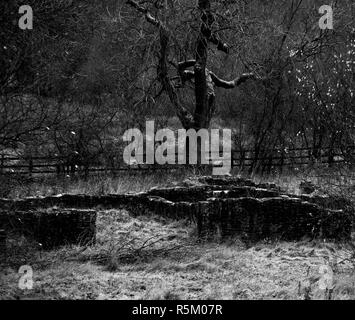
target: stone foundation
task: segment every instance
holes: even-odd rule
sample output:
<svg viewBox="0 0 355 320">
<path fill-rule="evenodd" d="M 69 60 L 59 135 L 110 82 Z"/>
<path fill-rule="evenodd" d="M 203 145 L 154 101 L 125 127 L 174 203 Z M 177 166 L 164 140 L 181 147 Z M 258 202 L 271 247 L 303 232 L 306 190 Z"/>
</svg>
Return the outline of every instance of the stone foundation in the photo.
<svg viewBox="0 0 355 320">
<path fill-rule="evenodd" d="M 96 211 L 92 210 L 81 210 L 73 209 L 69 210 L 57 209 L 51 210 L 19 211 L 0 211 L 0 218 L 1 226 L 9 233 L 13 232 L 30 238 L 41 244 L 43 249 L 50 249 L 64 245 L 70 244 L 81 245 L 89 245 L 95 243 L 96 233 Z"/>
<path fill-rule="evenodd" d="M 74 227 L 84 221 L 85 227 L 92 231 L 92 224 L 84 219 L 85 214 L 78 210 L 58 210 L 68 214 L 46 215 L 46 207 L 89 209 L 93 208 L 102 209 L 125 209 L 135 216 L 150 214 L 156 214 L 175 219 L 186 219 L 196 223 L 200 237 L 209 238 L 219 237 L 223 238 L 236 235 L 255 240 L 270 238 L 290 240 L 298 240 L 303 237 L 346 240 L 350 239 L 353 223 L 354 209 L 350 202 L 346 199 L 323 196 L 315 196 L 305 195 L 297 196 L 284 193 L 275 184 L 256 184 L 251 181 L 237 178 L 203 177 L 198 180 L 198 185 L 193 185 L 170 188 L 154 188 L 145 193 L 97 196 L 81 195 L 62 195 L 47 197 L 30 198 L 16 201 L 0 199 L 0 208 L 8 212 L 18 212 L 42 210 L 39 216 L 43 214 L 44 218 L 39 218 L 33 213 L 26 217 L 41 222 L 39 228 L 34 221 L 31 228 L 36 231 L 37 238 L 44 242 L 49 238 L 56 245 L 65 241 L 78 242 L 78 236 L 81 232 L 79 227 Z M 68 233 L 64 240 L 60 243 L 60 235 L 58 230 L 65 230 L 64 234 Z M 94 218 L 94 213 L 86 215 Z"/>
<path fill-rule="evenodd" d="M 348 213 L 342 211 L 329 210 L 322 208 L 317 205 L 294 198 L 278 197 L 276 198 L 265 198 L 261 199 L 251 198 L 227 199 L 214 199 L 206 202 L 202 202 L 198 222 L 198 230 L 200 237 L 211 238 L 217 236 L 224 238 L 235 235 L 239 235 L 250 240 L 271 239 L 294 240 L 298 240 L 304 237 L 343 240 L 350 239 L 351 232 L 352 216 Z"/>
</svg>

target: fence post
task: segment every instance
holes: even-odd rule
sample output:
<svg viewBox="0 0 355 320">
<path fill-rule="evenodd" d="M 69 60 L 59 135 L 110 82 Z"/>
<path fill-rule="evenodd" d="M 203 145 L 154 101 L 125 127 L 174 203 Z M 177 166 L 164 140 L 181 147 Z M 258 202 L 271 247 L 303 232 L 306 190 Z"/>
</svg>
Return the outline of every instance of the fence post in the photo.
<svg viewBox="0 0 355 320">
<path fill-rule="evenodd" d="M 33 161 L 32 156 L 29 160 L 29 174 L 30 178 L 32 178 L 33 166 Z"/>
<path fill-rule="evenodd" d="M 61 173 L 61 167 L 60 160 L 56 159 L 55 161 L 56 171 L 57 176 L 59 177 Z"/>
<path fill-rule="evenodd" d="M 279 167 L 280 165 L 280 173 L 284 172 L 283 171 L 285 157 L 284 148 L 282 148 L 281 153 L 281 157 Z"/>
<path fill-rule="evenodd" d="M 4 171 L 4 167 L 3 169 L 4 165 L 4 161 L 5 157 L 3 153 L 1 156 L 0 169 L 0 171 L 1 175 Z"/>
<path fill-rule="evenodd" d="M 239 170 L 242 171 L 244 170 L 244 167 L 246 155 L 246 151 L 242 148 L 240 148 L 240 151 L 239 156 L 240 154 L 239 163 Z"/>
<path fill-rule="evenodd" d="M 334 155 L 333 148 L 330 148 L 328 152 L 328 166 L 331 167 L 333 166 L 334 160 Z"/>
<path fill-rule="evenodd" d="M 234 153 L 232 149 L 231 151 L 231 172 L 233 170 L 234 164 Z"/>
<path fill-rule="evenodd" d="M 6 231 L 4 229 L 0 229 L 0 254 L 6 254 Z"/>
</svg>

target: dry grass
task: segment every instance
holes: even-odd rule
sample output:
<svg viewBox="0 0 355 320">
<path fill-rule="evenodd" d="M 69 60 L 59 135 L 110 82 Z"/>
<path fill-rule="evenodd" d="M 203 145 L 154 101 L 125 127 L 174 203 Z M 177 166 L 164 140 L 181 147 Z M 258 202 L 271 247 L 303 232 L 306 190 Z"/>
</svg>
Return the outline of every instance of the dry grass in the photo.
<svg viewBox="0 0 355 320">
<path fill-rule="evenodd" d="M 354 169 L 347 166 L 338 165 L 332 168 L 321 166 L 306 167 L 303 169 L 295 169 L 282 172 L 284 173 L 276 172 L 272 174 L 266 175 L 253 174 L 249 175 L 239 174 L 246 178 L 250 178 L 257 183 L 274 183 L 279 186 L 285 191 L 289 193 L 298 195 L 301 193 L 300 186 L 301 182 L 308 181 L 316 186 L 316 193 L 323 194 L 329 194 L 337 196 L 344 196 L 350 199 L 355 199 L 355 173 Z"/>
<path fill-rule="evenodd" d="M 185 167 L 171 171 L 140 171 L 121 172 L 116 176 L 101 174 L 95 175 L 93 174 L 86 178 L 74 176 L 68 176 L 61 178 L 53 177 L 41 178 L 31 181 L 23 177 L 14 177 L 2 178 L 0 186 L 0 197 L 15 198 L 20 198 L 34 196 L 43 196 L 67 193 L 74 194 L 88 194 L 92 195 L 115 194 L 146 191 L 156 186 L 163 187 L 169 187 L 174 186 L 189 178 L 192 180 L 202 175 L 210 174 L 210 172 L 194 169 L 189 169 Z M 257 183 L 274 183 L 282 188 L 284 191 L 295 194 L 300 194 L 300 190 L 299 186 L 302 181 L 309 181 L 317 187 L 317 192 L 324 194 L 342 195 L 355 200 L 355 171 L 348 167 L 343 167 L 339 165 L 333 168 L 319 167 L 314 166 L 302 169 L 297 169 L 286 171 L 282 173 L 277 172 L 267 175 L 251 174 L 240 172 L 235 167 L 233 174 L 237 176 L 252 180 Z"/>
<path fill-rule="evenodd" d="M 355 299 L 355 247 L 348 244 L 325 243 L 317 241 L 306 241 L 295 243 L 259 243 L 250 247 L 236 238 L 223 243 L 200 243 L 196 237 L 194 227 L 185 221 L 171 221 L 158 216 L 143 216 L 134 218 L 125 211 L 110 210 L 99 212 L 97 224 L 97 242 L 95 246 L 85 248 L 76 246 L 65 247 L 43 253 L 37 245 L 23 238 L 15 238 L 8 240 L 8 257 L 0 259 L 0 298 L 5 299 L 206 299 L 304 299 L 308 297 L 314 299 L 323 299 L 328 295 L 319 286 L 320 275 L 319 270 L 320 266 L 329 265 L 334 272 L 334 288 L 331 295 L 331 299 Z M 99 194 L 143 191 L 155 186 L 172 186 L 191 176 L 191 172 L 174 172 L 169 174 L 147 174 L 125 175 L 114 178 L 100 176 L 92 177 L 87 180 L 73 179 L 65 179 L 61 181 L 43 181 L 20 184 L 10 190 L 9 197 L 18 197 L 64 193 L 76 193 Z M 280 184 L 288 191 L 298 193 L 299 182 L 307 178 L 316 183 L 316 170 L 306 176 L 302 174 L 292 176 L 285 174 L 266 178 L 255 176 L 251 177 L 257 182 L 265 181 Z M 21 265 L 30 265 L 34 271 L 34 289 L 21 291 L 18 287 L 19 276 L 18 271 Z M 344 190 L 353 184 L 352 175 L 334 175 L 327 183 L 323 182 L 323 190 L 329 185 L 334 193 L 334 183 L 339 184 Z"/>
<path fill-rule="evenodd" d="M 55 251 L 41 252 L 32 244 L 16 241 L 12 242 L 11 255 L 0 265 L 0 298 L 19 299 L 216 299 L 304 299 L 306 290 L 305 281 L 310 280 L 310 290 L 312 299 L 323 299 L 326 293 L 319 289 L 319 267 L 325 264 L 330 264 L 335 272 L 335 286 L 332 299 L 355 299 L 355 291 L 351 247 L 343 244 L 313 242 L 285 243 L 261 243 L 248 247 L 236 238 L 224 243 L 199 243 L 194 233 L 194 228 L 183 221 L 170 221 L 157 216 L 132 218 L 126 211 L 111 210 L 99 212 L 97 242 L 95 246 L 87 248 L 73 247 L 64 247 Z M 19 290 L 18 285 L 19 278 L 18 269 L 22 264 L 31 265 L 34 271 L 34 288 L 30 290 Z M 148 245 L 142 247 L 143 242 Z"/>
<path fill-rule="evenodd" d="M 176 170 L 168 173 L 166 172 L 123 172 L 115 177 L 102 174 L 98 175 L 91 175 L 86 179 L 79 177 L 66 177 L 60 178 L 52 177 L 37 179 L 34 181 L 29 181 L 25 179 L 15 177 L 6 179 L 0 187 L 0 197 L 15 198 L 13 199 L 34 196 L 45 196 L 65 193 L 99 195 L 146 191 L 155 186 L 163 186 L 168 187 L 180 182 L 195 173 L 187 170 Z"/>
</svg>

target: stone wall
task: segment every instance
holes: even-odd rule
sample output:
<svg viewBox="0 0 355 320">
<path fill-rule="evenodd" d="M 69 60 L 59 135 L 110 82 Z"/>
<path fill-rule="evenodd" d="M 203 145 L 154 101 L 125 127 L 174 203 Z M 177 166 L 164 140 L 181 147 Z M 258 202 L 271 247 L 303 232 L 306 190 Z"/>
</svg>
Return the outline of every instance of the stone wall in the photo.
<svg viewBox="0 0 355 320">
<path fill-rule="evenodd" d="M 343 212 L 342 210 L 328 210 L 314 204 L 296 198 L 278 197 L 276 198 L 265 198 L 261 199 L 251 198 L 227 199 L 215 199 L 205 202 L 201 202 L 201 206 L 198 218 L 198 228 L 199 236 L 205 238 L 212 238 L 216 236 L 223 238 L 235 235 L 239 235 L 250 240 L 271 239 L 298 240 L 304 237 L 313 238 L 344 240 L 350 239 L 352 227 L 352 217 L 350 213 Z"/>
<path fill-rule="evenodd" d="M 65 209 L 54 209 L 50 210 L 11 211 L 0 211 L 0 225 L 8 234 L 15 233 L 31 238 L 41 244 L 43 249 L 49 249 L 68 244 L 85 245 L 89 245 L 95 243 L 96 233 L 96 211 L 92 210 Z"/>
<path fill-rule="evenodd" d="M 104 209 L 125 209 L 135 216 L 151 214 L 156 214 L 175 219 L 186 219 L 196 223 L 199 235 L 208 238 L 217 236 L 223 238 L 236 235 L 255 240 L 269 238 L 274 238 L 290 240 L 297 240 L 303 237 L 335 239 L 350 239 L 354 214 L 354 209 L 349 200 L 340 198 L 304 195 L 298 196 L 287 194 L 273 184 L 256 184 L 251 181 L 237 178 L 203 177 L 198 180 L 198 185 L 186 185 L 170 188 L 154 188 L 145 193 L 97 196 L 83 195 L 62 195 L 47 197 L 30 198 L 14 201 L 0 198 L 0 208 L 8 212 L 41 212 L 45 218 L 37 219 L 34 213 L 27 217 L 33 217 L 34 221 L 41 221 L 42 226 L 37 232 L 37 238 L 42 241 L 52 233 L 59 233 L 54 237 L 53 244 L 60 243 L 59 231 L 53 229 L 60 228 L 51 226 L 65 226 L 68 220 L 74 225 L 79 223 L 84 216 L 79 209 Z M 45 215 L 46 208 L 58 207 L 60 212 L 69 212 L 61 217 L 57 215 Z M 79 229 L 74 229 L 74 234 L 80 234 Z M 68 236 L 65 241 L 76 241 Z M 90 228 L 89 221 L 83 224 Z M 64 208 L 77 208 L 69 211 Z M 66 227 L 65 232 L 69 232 L 70 228 Z M 82 218 L 75 220 L 76 215 Z"/>
</svg>

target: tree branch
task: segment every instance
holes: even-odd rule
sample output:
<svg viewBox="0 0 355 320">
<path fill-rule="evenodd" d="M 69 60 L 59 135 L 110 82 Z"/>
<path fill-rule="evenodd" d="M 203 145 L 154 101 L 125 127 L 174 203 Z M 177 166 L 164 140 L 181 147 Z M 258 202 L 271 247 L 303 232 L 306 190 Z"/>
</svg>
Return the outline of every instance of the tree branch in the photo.
<svg viewBox="0 0 355 320">
<path fill-rule="evenodd" d="M 133 0 L 127 0 L 127 4 L 131 5 L 132 7 L 136 9 L 140 12 L 144 14 L 147 21 L 152 24 L 158 27 L 162 27 L 163 26 L 162 22 L 153 17 L 151 13 L 144 7 L 142 6 L 137 2 Z"/>
<path fill-rule="evenodd" d="M 188 61 L 180 62 L 179 61 L 178 66 L 179 72 L 181 72 L 190 67 L 191 67 L 195 66 L 196 62 L 196 60 L 186 60 Z"/>
<path fill-rule="evenodd" d="M 202 18 L 201 16 L 202 21 L 201 32 L 205 39 L 214 44 L 217 46 L 217 49 L 228 54 L 229 52 L 229 46 L 221 40 L 217 34 L 216 33 L 212 31 L 212 25 L 214 24 L 215 20 L 214 14 L 212 13 L 211 8 L 211 4 L 209 0 L 199 0 L 198 2 L 198 6 L 201 11 L 202 9 Z"/>
<path fill-rule="evenodd" d="M 227 54 L 229 54 L 229 48 L 228 44 L 224 43 L 216 34 L 211 34 L 208 38 L 209 41 L 217 46 L 217 49 Z"/>
<path fill-rule="evenodd" d="M 159 28 L 160 40 L 160 54 L 158 68 L 157 73 L 163 89 L 168 95 L 171 102 L 175 106 L 175 111 L 181 122 L 184 128 L 191 128 L 193 123 L 192 115 L 185 107 L 181 105 L 176 91 L 174 85 L 169 77 L 168 72 L 168 57 L 169 49 L 170 33 L 167 27 L 159 20 L 153 17 L 151 13 L 144 7 L 137 2 L 133 0 L 127 0 L 127 3 L 140 12 L 145 15 L 147 21 L 152 24 Z"/>
<path fill-rule="evenodd" d="M 185 70 L 181 75 L 182 76 L 182 80 L 185 82 L 186 81 L 192 80 L 195 76 L 194 71 L 189 70 Z"/>
<path fill-rule="evenodd" d="M 184 128 L 190 128 L 192 125 L 192 116 L 186 108 L 182 106 L 180 102 L 176 91 L 174 86 L 171 81 L 168 75 L 167 59 L 168 53 L 169 36 L 166 29 L 160 28 L 160 46 L 161 44 L 160 52 L 160 56 L 158 70 L 158 76 L 162 84 L 164 89 L 167 93 L 170 100 L 176 109 L 176 113 L 180 120 Z"/>
<path fill-rule="evenodd" d="M 259 78 L 254 74 L 252 73 L 245 73 L 243 74 L 239 77 L 231 81 L 228 81 L 221 79 L 214 74 L 214 73 L 210 71 L 210 74 L 213 82 L 217 87 L 221 87 L 227 89 L 231 89 L 236 87 L 240 85 L 250 79 L 257 80 L 263 80 Z"/>
</svg>

